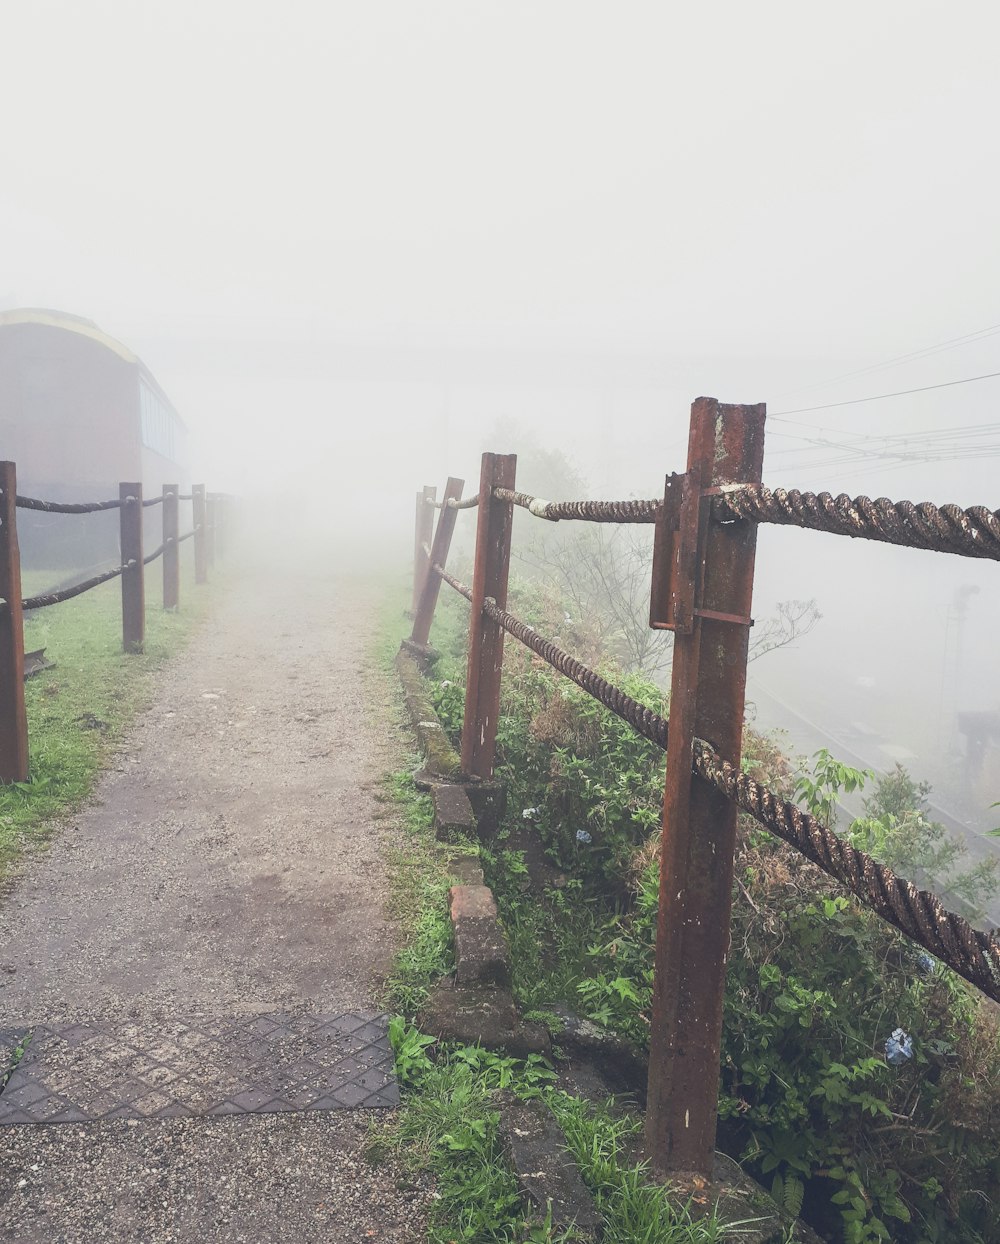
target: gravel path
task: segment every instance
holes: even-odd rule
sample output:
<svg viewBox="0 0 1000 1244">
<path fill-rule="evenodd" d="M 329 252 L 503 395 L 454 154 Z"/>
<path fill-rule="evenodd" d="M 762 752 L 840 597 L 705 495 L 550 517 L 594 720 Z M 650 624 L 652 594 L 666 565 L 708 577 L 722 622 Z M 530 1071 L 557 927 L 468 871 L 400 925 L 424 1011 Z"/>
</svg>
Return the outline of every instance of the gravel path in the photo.
<svg viewBox="0 0 1000 1244">
<path fill-rule="evenodd" d="M 364 650 L 379 590 L 366 582 L 271 570 L 264 577 L 244 576 L 232 585 L 186 652 L 162 674 L 155 704 L 136 727 L 90 804 L 26 870 L 0 902 L 0 1027 L 118 1017 L 140 1020 L 304 1010 L 328 1012 L 372 1009 L 396 941 L 384 904 L 383 850 L 394 832 L 378 819 L 374 792 L 380 776 L 401 761 L 401 737 L 391 723 L 386 691 Z M 403 1241 L 420 1238 L 425 1189 L 415 1189 L 392 1167 L 369 1168 L 362 1158 L 367 1121 L 363 1113 L 7 1127 L 0 1136 L 0 1238 L 22 1241 Z"/>
</svg>

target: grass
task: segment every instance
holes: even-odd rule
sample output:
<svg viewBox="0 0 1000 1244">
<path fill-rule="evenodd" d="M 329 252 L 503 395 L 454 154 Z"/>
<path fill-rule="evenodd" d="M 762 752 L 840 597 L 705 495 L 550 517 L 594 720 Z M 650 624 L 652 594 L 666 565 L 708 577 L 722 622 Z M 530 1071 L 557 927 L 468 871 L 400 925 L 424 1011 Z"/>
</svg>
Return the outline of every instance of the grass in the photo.
<svg viewBox="0 0 1000 1244">
<path fill-rule="evenodd" d="M 405 933 L 406 943 L 397 955 L 385 988 L 384 1006 L 389 1010 L 411 1018 L 417 1013 L 435 981 L 454 968 L 452 929 L 448 911 L 448 890 L 453 881 L 434 842 L 431 826 L 431 799 L 415 790 L 410 770 L 401 770 L 385 779 L 380 797 L 383 803 L 390 803 L 404 835 L 404 844 L 390 851 L 387 860 L 394 915 Z"/>
<path fill-rule="evenodd" d="M 404 1092 L 404 1107 L 394 1120 L 374 1130 L 367 1155 L 374 1161 L 390 1154 L 409 1169 L 433 1174 L 436 1194 L 428 1238 L 434 1244 L 508 1244 L 524 1241 L 534 1244 L 566 1244 L 582 1238 L 571 1226 L 554 1230 L 550 1214 L 540 1215 L 523 1202 L 502 1141 L 496 1097 L 503 1090 L 553 1112 L 601 1215 L 603 1244 L 713 1244 L 739 1238 L 751 1222 L 723 1223 L 714 1210 L 691 1201 L 679 1204 L 668 1186 L 650 1182 L 645 1166 L 633 1157 L 642 1124 L 637 1114 L 620 1111 L 613 1100 L 595 1105 L 555 1088 L 556 1073 L 538 1055 L 522 1061 L 476 1047 L 444 1047 L 398 1018 L 390 1026 L 398 1076 Z"/>
<path fill-rule="evenodd" d="M 623 1112 L 612 1102 L 595 1105 L 557 1090 L 555 1070 L 537 1055 L 524 1062 L 474 1046 L 447 1046 L 420 1032 L 412 1022 L 433 983 L 454 967 L 447 893 L 450 882 L 445 855 L 433 839 L 430 800 L 415 790 L 410 770 L 403 769 L 386 777 L 379 797 L 386 812 L 402 829 L 402 843 L 389 859 L 394 910 L 406 940 L 387 983 L 385 1006 L 394 1015 L 390 1029 L 403 1096 L 402 1110 L 373 1131 L 368 1155 L 373 1161 L 390 1154 L 410 1169 L 432 1174 L 436 1185 L 428 1238 L 434 1244 L 568 1244 L 579 1236 L 571 1229 L 553 1230 L 550 1215 L 534 1215 L 521 1199 L 515 1175 L 501 1141 L 497 1092 L 506 1091 L 539 1101 L 554 1114 L 602 1215 L 605 1244 L 710 1244 L 739 1237 L 745 1224 L 723 1224 L 709 1207 L 678 1203 L 666 1187 L 652 1182 L 634 1155 L 642 1122 L 637 1114 Z M 523 1007 L 573 995 L 585 967 L 587 946 L 600 929 L 598 918 L 575 892 L 552 891 L 545 905 L 525 896 L 517 883 L 524 866 L 520 853 L 503 849 L 483 860 L 496 885 L 511 939 L 517 992 Z M 409 627 L 403 615 L 403 594 L 389 594 L 374 643 L 381 674 L 392 681 L 392 658 Z M 439 612 L 447 622 L 433 638 L 448 660 L 460 660 L 462 618 L 447 606 Z"/>
<path fill-rule="evenodd" d="M 145 653 L 127 656 L 121 649 L 121 589 L 116 579 L 68 602 L 42 609 L 25 620 L 25 651 L 43 648 L 56 666 L 33 677 L 25 685 L 30 764 L 29 781 L 0 788 L 0 879 L 25 852 L 43 844 L 64 814 L 78 808 L 90 793 L 95 779 L 134 718 L 151 702 L 154 672 L 183 645 L 194 626 L 207 610 L 209 592 L 201 587 L 196 593 L 187 573 L 183 579 L 182 610 L 168 614 L 154 602 L 155 588 L 147 601 Z"/>
</svg>

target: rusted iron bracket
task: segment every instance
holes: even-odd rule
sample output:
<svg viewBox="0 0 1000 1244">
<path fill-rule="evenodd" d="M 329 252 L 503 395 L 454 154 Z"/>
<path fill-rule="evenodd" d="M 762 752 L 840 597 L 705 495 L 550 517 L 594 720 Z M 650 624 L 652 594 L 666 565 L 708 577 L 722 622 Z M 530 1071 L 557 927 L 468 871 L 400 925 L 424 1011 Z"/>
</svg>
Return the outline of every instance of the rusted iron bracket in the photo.
<svg viewBox="0 0 1000 1244">
<path fill-rule="evenodd" d="M 725 485 L 698 489 L 690 473 L 674 474 L 666 476 L 663 502 L 656 510 L 650 610 L 650 628 L 690 635 L 698 617 L 750 627 L 755 623 L 751 617 L 702 608 L 707 533 L 712 520 L 712 498 L 726 491 Z"/>
</svg>

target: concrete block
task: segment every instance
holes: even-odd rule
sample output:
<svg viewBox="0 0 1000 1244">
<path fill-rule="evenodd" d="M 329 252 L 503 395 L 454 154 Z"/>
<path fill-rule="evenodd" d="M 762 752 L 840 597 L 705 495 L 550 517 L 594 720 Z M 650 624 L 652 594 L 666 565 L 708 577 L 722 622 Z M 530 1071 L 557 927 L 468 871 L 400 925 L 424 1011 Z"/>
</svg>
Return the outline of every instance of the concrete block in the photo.
<svg viewBox="0 0 1000 1244">
<path fill-rule="evenodd" d="M 439 983 L 430 994 L 418 1018 L 419 1029 L 443 1040 L 466 1044 L 480 1044 L 491 1050 L 504 1050 L 514 1057 L 525 1058 L 532 1054 L 549 1055 L 551 1048 L 548 1032 L 543 1026 L 520 1021 L 510 990 L 498 988 L 484 989 L 457 986 L 448 979 Z"/>
<path fill-rule="evenodd" d="M 466 886 L 482 886 L 484 882 L 484 875 L 477 856 L 468 855 L 455 857 L 449 860 L 448 865 L 449 872 L 458 879 L 459 883 Z"/>
<path fill-rule="evenodd" d="M 511 966 L 509 949 L 505 935 L 498 919 L 496 905 L 489 887 L 482 885 L 458 885 L 450 889 L 450 911 L 454 935 L 456 966 L 455 980 L 459 986 L 498 986 L 509 989 L 511 982 Z"/>
<path fill-rule="evenodd" d="M 452 841 L 457 837 L 474 838 L 477 833 L 477 823 L 473 809 L 465 790 L 461 785 L 438 784 L 432 788 L 432 796 L 434 812 L 433 823 L 436 838 L 440 841 Z"/>
<path fill-rule="evenodd" d="M 551 1204 L 551 1226 L 556 1232 L 575 1227 L 574 1239 L 585 1241 L 598 1240 L 602 1222 L 601 1217 L 575 1163 L 567 1151 L 566 1140 L 550 1111 L 539 1102 L 524 1102 L 505 1092 L 498 1098 L 501 1139 L 510 1156 L 522 1196 L 534 1208 L 538 1221 L 543 1221 Z"/>
</svg>

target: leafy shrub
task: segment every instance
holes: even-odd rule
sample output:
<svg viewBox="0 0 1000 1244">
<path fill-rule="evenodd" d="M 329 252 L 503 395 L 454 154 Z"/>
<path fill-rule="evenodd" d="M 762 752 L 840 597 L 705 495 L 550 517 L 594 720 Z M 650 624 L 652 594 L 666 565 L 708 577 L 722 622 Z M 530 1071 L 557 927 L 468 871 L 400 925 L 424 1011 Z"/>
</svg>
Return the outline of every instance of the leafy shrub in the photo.
<svg viewBox="0 0 1000 1244">
<path fill-rule="evenodd" d="M 856 1244 L 890 1239 L 905 1244 L 997 1244 L 1000 1240 L 1000 1148 L 1000 1036 L 994 1008 L 855 901 L 844 896 L 824 874 L 746 817 L 740 817 L 720 1088 L 720 1143 L 767 1183 L 786 1206 L 801 1201 L 802 1213 L 830 1238 Z M 580 1005 L 594 1018 L 642 1043 L 648 1032 L 658 887 L 659 825 L 663 784 L 663 755 L 525 649 L 507 645 L 497 751 L 510 799 L 508 829 L 529 822 L 549 856 L 579 889 L 572 915 L 549 903 L 544 922 L 530 902 L 513 898 L 502 914 L 514 929 L 529 911 L 534 943 L 532 1006 L 545 1005 L 540 931 L 572 925 L 586 905 L 592 930 L 588 959 L 574 985 Z M 848 830 L 888 862 L 902 858 L 939 868 L 950 860 L 926 853 L 941 849 L 920 802 L 928 793 L 899 770 L 877 783 L 863 822 Z M 867 777 L 826 756 L 804 782 L 782 754 L 780 742 L 745 730 L 743 768 L 788 797 L 795 791 L 831 820 L 838 791 Z M 662 692 L 639 679 L 608 673 L 635 698 L 664 713 Z M 899 1027 L 912 1039 L 912 1057 L 890 1066 L 885 1043 Z M 542 613 L 549 607 L 542 593 L 533 602 Z"/>
</svg>

